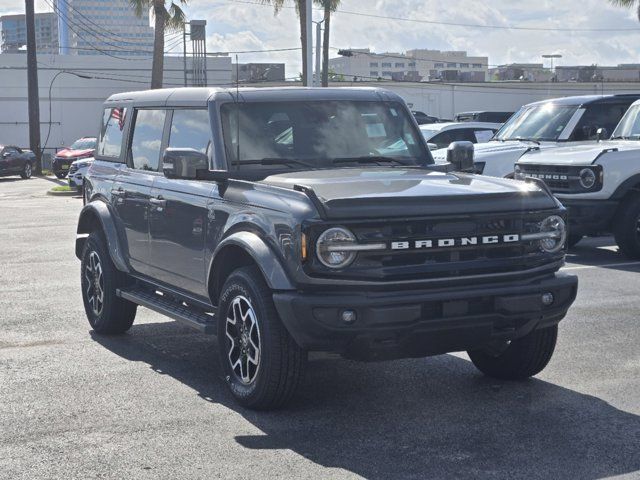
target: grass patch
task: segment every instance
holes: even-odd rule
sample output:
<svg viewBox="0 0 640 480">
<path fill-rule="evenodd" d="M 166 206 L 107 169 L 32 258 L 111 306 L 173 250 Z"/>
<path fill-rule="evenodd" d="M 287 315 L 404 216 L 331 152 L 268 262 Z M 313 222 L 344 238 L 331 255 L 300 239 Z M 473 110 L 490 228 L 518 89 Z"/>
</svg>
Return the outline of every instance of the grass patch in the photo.
<svg viewBox="0 0 640 480">
<path fill-rule="evenodd" d="M 47 169 L 43 169 L 42 171 L 42 175 L 46 176 L 50 176 L 54 174 L 53 173 L 52 171 Z"/>
<path fill-rule="evenodd" d="M 70 186 L 66 185 L 60 185 L 62 186 L 57 186 L 52 188 L 51 191 L 58 192 L 70 192 L 75 191 Z"/>
</svg>

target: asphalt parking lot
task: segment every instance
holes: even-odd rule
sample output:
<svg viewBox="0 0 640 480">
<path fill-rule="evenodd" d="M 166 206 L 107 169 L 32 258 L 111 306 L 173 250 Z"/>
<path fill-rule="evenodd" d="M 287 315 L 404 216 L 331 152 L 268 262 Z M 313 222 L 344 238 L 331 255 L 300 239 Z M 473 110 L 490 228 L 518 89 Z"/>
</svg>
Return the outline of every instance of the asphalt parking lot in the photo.
<svg viewBox="0 0 640 480">
<path fill-rule="evenodd" d="M 217 340 L 202 336 L 142 307 L 129 334 L 117 337 L 94 336 L 84 316 L 79 285 L 79 262 L 74 255 L 75 224 L 82 204 L 80 198 L 54 198 L 44 194 L 57 180 L 0 178 L 0 479 L 66 478 L 370 478 L 493 478 L 596 479 L 608 477 L 640 478 L 640 262 L 631 262 L 617 253 L 610 238 L 586 240 L 568 258 L 566 269 L 580 276 L 579 298 L 561 325 L 557 350 L 549 366 L 535 379 L 514 384 L 483 378 L 463 354 L 381 363 L 363 364 L 325 356 L 311 360 L 305 380 L 290 408 L 279 412 L 257 413 L 237 407 L 227 392 L 217 361 Z"/>
</svg>

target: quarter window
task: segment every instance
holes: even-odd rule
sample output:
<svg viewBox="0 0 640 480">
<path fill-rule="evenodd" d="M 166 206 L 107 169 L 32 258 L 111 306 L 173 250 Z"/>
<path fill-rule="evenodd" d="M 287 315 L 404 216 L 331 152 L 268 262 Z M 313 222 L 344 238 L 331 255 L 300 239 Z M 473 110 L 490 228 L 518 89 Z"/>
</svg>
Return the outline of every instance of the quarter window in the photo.
<svg viewBox="0 0 640 480">
<path fill-rule="evenodd" d="M 159 166 L 159 160 L 166 113 L 164 110 L 137 110 L 136 115 L 132 141 L 131 140 L 130 156 L 133 168 L 142 170 L 153 171 L 157 171 Z"/>
<path fill-rule="evenodd" d="M 128 108 L 114 107 L 116 108 L 106 108 L 103 113 L 102 123 L 97 148 L 97 154 L 103 156 L 116 158 L 120 157 L 124 127 Z"/>
</svg>

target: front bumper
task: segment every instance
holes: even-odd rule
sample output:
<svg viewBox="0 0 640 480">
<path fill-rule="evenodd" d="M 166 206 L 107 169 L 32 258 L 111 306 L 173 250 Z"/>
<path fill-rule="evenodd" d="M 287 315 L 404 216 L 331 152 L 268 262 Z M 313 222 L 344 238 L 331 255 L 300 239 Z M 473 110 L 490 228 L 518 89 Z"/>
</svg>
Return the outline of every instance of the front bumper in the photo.
<svg viewBox="0 0 640 480">
<path fill-rule="evenodd" d="M 51 168 L 54 173 L 67 173 L 69 170 L 72 162 L 76 160 L 75 158 L 68 159 L 54 158 L 52 162 Z"/>
<path fill-rule="evenodd" d="M 79 172 L 72 173 L 70 172 L 68 177 L 68 181 L 69 185 L 71 188 L 75 188 L 79 190 L 82 189 L 83 181 L 83 174 Z"/>
<path fill-rule="evenodd" d="M 577 276 L 557 274 L 526 283 L 512 284 L 490 284 L 474 288 L 395 292 L 388 293 L 374 292 L 332 293 L 276 292 L 273 297 L 278 314 L 294 339 L 303 349 L 339 352 L 350 358 L 369 360 L 427 356 L 482 347 L 496 340 L 510 340 L 521 337 L 535 329 L 557 324 L 564 316 L 575 299 L 577 288 Z M 348 325 L 340 319 L 344 309 L 356 311 L 357 319 Z M 543 305 L 541 297 L 547 291 L 553 294 L 554 302 L 548 306 Z"/>
<path fill-rule="evenodd" d="M 559 198 L 560 202 L 567 208 L 568 212 L 569 234 L 574 235 L 595 235 L 603 233 L 607 233 L 611 231 L 611 222 L 620 203 L 614 200 L 576 200 L 564 198 Z"/>
</svg>

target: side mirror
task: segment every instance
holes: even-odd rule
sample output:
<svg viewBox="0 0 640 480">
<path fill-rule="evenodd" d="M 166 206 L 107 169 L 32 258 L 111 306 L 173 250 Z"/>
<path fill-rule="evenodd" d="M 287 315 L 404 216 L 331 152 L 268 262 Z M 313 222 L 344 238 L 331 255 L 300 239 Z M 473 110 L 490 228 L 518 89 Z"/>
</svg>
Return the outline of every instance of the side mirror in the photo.
<svg viewBox="0 0 640 480">
<path fill-rule="evenodd" d="M 12 155 L 11 154 L 10 152 L 6 152 L 2 154 L 2 158 L 8 158 Z"/>
<path fill-rule="evenodd" d="M 608 138 L 608 132 L 606 128 L 601 128 L 603 127 L 599 128 L 598 128 L 596 132 L 596 137 L 598 141 L 604 140 L 604 139 Z"/>
<path fill-rule="evenodd" d="M 474 147 L 472 142 L 466 141 L 459 141 L 457 142 L 452 142 L 447 149 L 447 162 L 451 164 L 454 170 L 462 172 L 474 170 Z"/>
<path fill-rule="evenodd" d="M 197 150 L 189 148 L 167 148 L 163 155 L 163 172 L 165 177 L 179 179 L 197 179 L 199 176 L 199 171 L 207 171 L 209 168 L 208 156 Z"/>
</svg>

